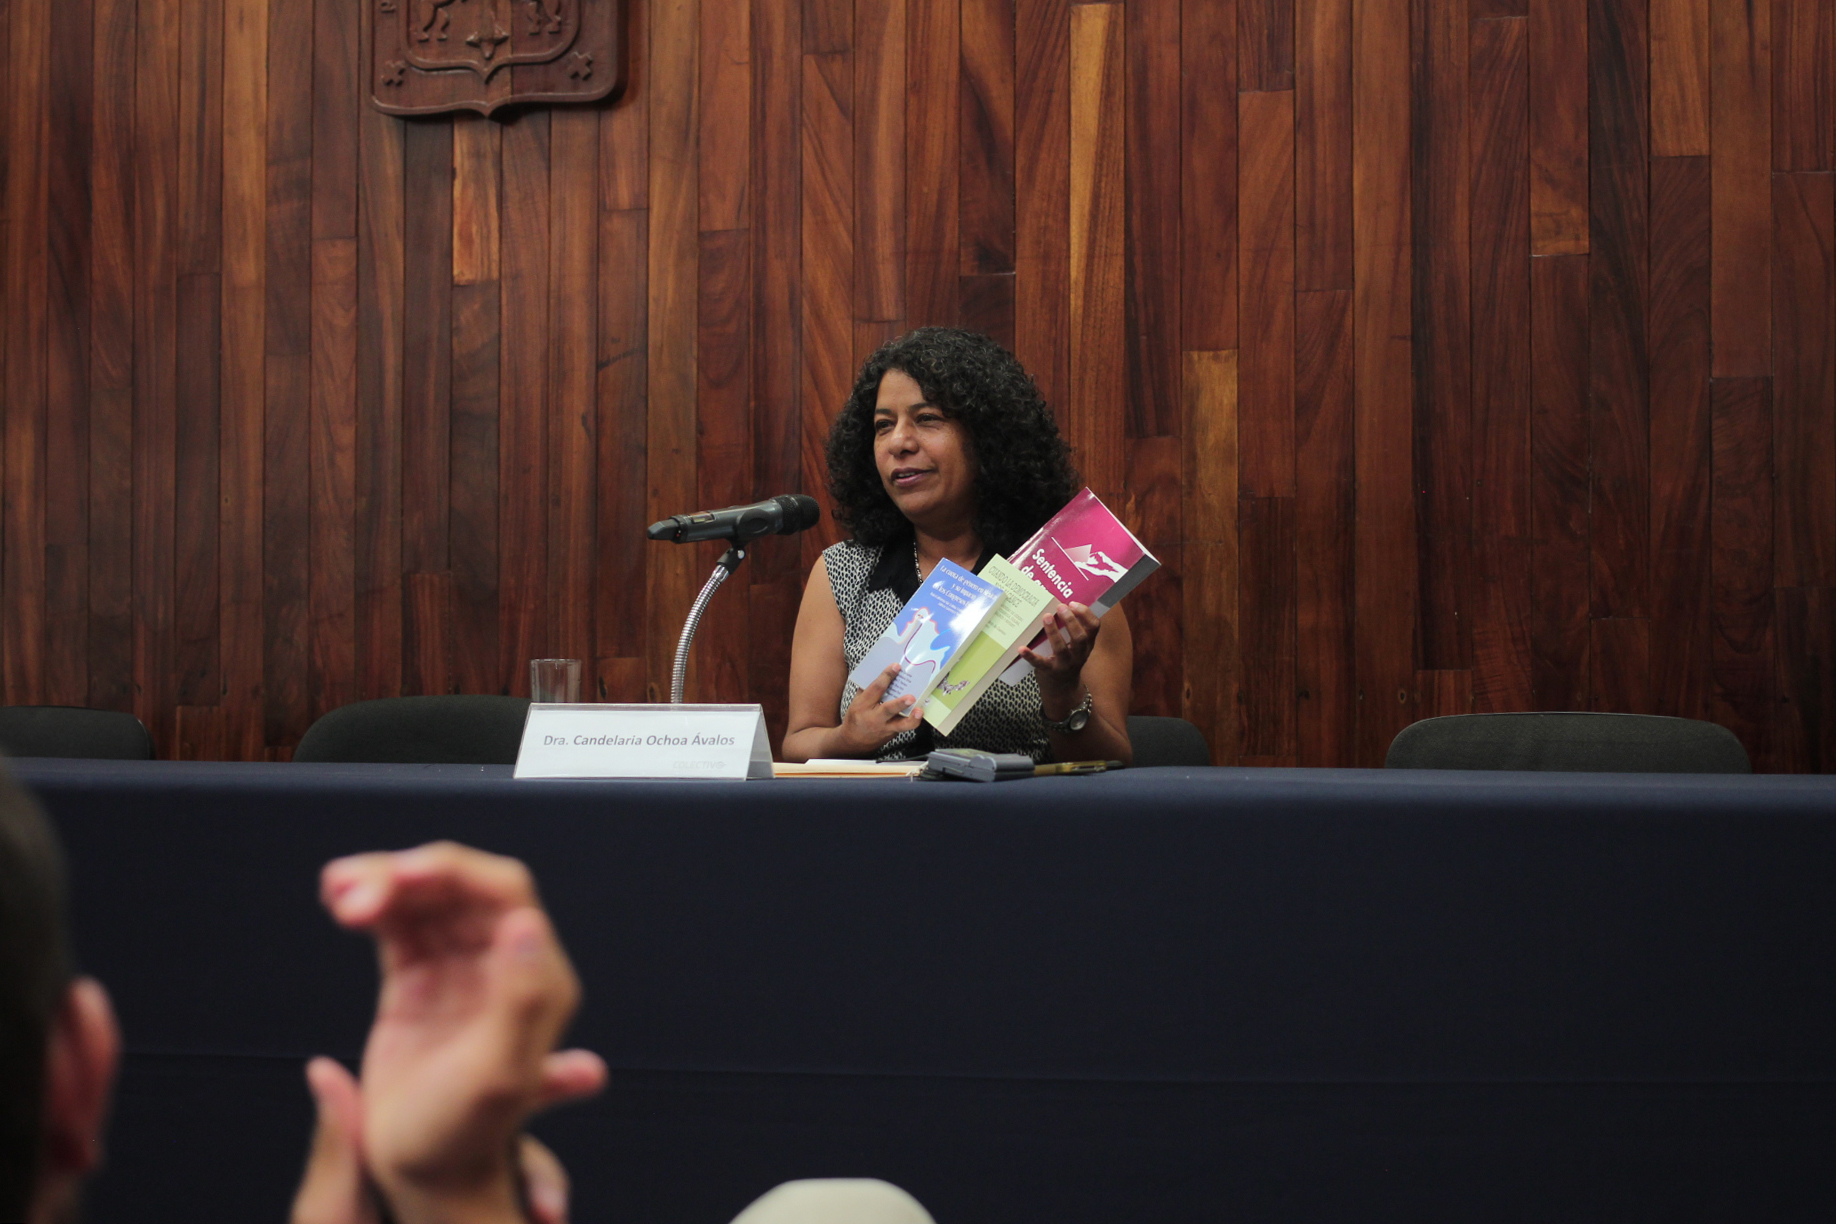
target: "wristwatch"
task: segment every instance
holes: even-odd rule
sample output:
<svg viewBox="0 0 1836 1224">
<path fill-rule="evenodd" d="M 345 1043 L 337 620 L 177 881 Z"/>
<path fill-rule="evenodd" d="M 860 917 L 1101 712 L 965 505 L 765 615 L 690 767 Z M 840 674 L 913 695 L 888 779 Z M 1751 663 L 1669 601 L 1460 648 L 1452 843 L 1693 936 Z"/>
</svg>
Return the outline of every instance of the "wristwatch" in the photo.
<svg viewBox="0 0 1836 1224">
<path fill-rule="evenodd" d="M 1088 725 L 1094 706 L 1094 698 L 1087 688 L 1085 696 L 1062 721 L 1054 721 L 1046 717 L 1042 705 L 1041 716 L 1047 731 L 1065 734 L 1074 734 L 1081 731 Z"/>
</svg>

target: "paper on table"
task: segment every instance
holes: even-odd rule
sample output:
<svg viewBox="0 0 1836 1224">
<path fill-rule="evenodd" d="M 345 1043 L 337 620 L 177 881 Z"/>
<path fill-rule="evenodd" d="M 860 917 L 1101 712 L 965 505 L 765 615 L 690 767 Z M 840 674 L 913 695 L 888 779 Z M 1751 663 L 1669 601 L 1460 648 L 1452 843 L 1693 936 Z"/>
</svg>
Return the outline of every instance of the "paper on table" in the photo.
<svg viewBox="0 0 1836 1224">
<path fill-rule="evenodd" d="M 907 777 L 921 770 L 924 765 L 924 761 L 896 762 L 881 762 L 852 759 L 814 759 L 803 763 L 776 762 L 773 766 L 774 777 Z"/>
</svg>

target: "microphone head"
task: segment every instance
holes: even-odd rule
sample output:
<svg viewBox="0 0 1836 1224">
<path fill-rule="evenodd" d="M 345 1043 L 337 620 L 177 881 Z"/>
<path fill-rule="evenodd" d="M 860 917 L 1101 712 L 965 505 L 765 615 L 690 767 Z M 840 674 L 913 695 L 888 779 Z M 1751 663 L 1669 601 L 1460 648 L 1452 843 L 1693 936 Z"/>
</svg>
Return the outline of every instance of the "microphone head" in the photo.
<svg viewBox="0 0 1836 1224">
<path fill-rule="evenodd" d="M 781 495 L 773 500 L 780 506 L 782 513 L 782 523 L 778 530 L 779 534 L 793 534 L 814 526 L 820 520 L 821 512 L 819 503 L 812 497 L 805 495 Z"/>
<path fill-rule="evenodd" d="M 651 524 L 647 529 L 646 534 L 648 539 L 653 541 L 668 540 L 674 539 L 680 530 L 680 525 L 673 517 Z"/>
</svg>

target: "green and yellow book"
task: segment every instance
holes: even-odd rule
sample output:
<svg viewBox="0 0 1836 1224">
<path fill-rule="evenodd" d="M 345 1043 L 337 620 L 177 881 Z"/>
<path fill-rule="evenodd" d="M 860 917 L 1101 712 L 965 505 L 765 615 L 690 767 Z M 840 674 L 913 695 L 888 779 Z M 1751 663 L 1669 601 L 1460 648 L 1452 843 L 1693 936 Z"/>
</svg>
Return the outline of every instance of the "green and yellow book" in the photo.
<svg viewBox="0 0 1836 1224">
<path fill-rule="evenodd" d="M 995 679 L 1018 657 L 1020 651 L 1039 629 L 1055 598 L 1046 588 L 1003 557 L 996 556 L 977 575 L 1007 592 L 976 638 L 956 658 L 941 682 L 932 690 L 925 705 L 925 717 L 940 733 L 949 734 Z"/>
</svg>

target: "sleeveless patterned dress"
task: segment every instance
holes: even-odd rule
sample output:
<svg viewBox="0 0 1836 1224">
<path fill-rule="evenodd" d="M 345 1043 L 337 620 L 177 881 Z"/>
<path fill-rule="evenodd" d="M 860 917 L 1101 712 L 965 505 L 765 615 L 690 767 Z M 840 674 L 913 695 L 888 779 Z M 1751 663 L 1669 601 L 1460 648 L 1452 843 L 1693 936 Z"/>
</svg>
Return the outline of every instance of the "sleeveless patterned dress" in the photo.
<svg viewBox="0 0 1836 1224">
<path fill-rule="evenodd" d="M 847 668 L 851 673 L 919 585 L 913 540 L 908 533 L 881 547 L 867 547 L 848 540 L 827 548 L 822 554 L 844 627 L 844 652 Z M 1030 673 L 1019 686 L 996 681 L 963 718 L 951 735 L 940 735 L 927 723 L 893 738 L 879 751 L 882 757 L 920 758 L 934 748 L 973 748 L 986 751 L 1024 754 L 1041 763 L 1050 759 L 1051 747 L 1044 727 L 1037 681 Z M 838 711 L 842 718 L 860 690 L 851 682 L 845 682 Z"/>
</svg>

